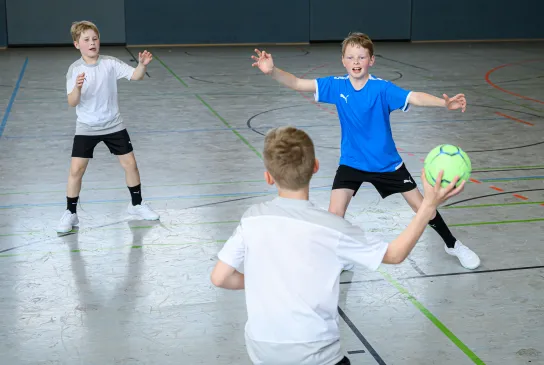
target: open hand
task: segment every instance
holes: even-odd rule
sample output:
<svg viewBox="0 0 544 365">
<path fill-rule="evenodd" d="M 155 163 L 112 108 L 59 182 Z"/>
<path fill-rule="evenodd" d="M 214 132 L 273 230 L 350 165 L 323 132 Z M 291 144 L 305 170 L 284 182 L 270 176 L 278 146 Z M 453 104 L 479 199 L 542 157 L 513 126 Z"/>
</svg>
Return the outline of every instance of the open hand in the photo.
<svg viewBox="0 0 544 365">
<path fill-rule="evenodd" d="M 257 53 L 258 57 L 257 57 L 253 55 L 252 59 L 256 61 L 251 65 L 254 67 L 258 67 L 263 73 L 268 74 L 272 73 L 274 66 L 271 54 L 266 52 L 267 51 L 261 51 L 257 49 L 255 49 L 256 54 Z"/>
<path fill-rule="evenodd" d="M 441 182 L 444 173 L 442 169 L 437 176 L 435 185 L 431 186 L 427 180 L 426 181 L 425 169 L 422 169 L 421 177 L 424 187 L 424 201 L 430 205 L 435 208 L 449 199 L 454 196 L 462 192 L 464 188 L 466 181 L 463 181 L 456 189 L 455 186 L 459 180 L 459 176 L 456 176 L 446 188 L 441 187 Z"/>
<path fill-rule="evenodd" d="M 153 57 L 151 53 L 146 50 L 143 51 L 145 52 L 140 52 L 139 55 L 139 63 L 145 66 L 146 66 L 152 61 Z"/>
<path fill-rule="evenodd" d="M 449 98 L 446 94 L 442 94 L 446 102 L 446 106 L 449 110 L 453 110 L 461 108 L 463 113 L 466 109 L 466 102 L 465 95 L 463 94 L 458 94 L 451 98 Z"/>
<path fill-rule="evenodd" d="M 78 75 L 76 79 L 76 87 L 79 89 L 81 89 L 84 83 L 85 79 L 85 73 L 82 73 Z"/>
</svg>

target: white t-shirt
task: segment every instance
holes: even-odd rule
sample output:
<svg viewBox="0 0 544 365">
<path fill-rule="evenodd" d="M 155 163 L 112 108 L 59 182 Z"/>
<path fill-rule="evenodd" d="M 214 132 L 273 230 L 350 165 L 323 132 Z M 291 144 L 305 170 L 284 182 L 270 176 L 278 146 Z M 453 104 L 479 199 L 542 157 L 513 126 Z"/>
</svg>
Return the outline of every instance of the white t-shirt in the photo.
<svg viewBox="0 0 544 365">
<path fill-rule="evenodd" d="M 121 61 L 115 57 L 100 55 L 95 64 L 86 64 L 82 58 L 76 61 L 70 66 L 66 76 L 67 95 L 71 93 L 75 86 L 78 75 L 85 72 L 85 80 L 81 92 L 80 102 L 76 108 L 77 117 L 76 134 L 91 135 L 96 135 L 112 133 L 124 129 L 123 120 L 119 111 L 117 89 L 117 80 L 124 78 L 130 80 L 134 72 L 135 68 Z"/>
<path fill-rule="evenodd" d="M 377 270 L 389 245 L 386 241 L 368 235 L 360 228 L 340 217 L 316 207 L 309 201 L 277 197 L 271 201 L 254 205 L 246 211 L 235 231 L 218 254 L 220 260 L 245 274 L 245 290 L 248 319 L 245 329 L 248 353 L 255 364 L 293 365 L 318 364 L 326 365 L 338 363 L 343 358 L 339 338 L 339 315 L 337 310 L 339 298 L 339 276 L 345 266 L 352 263 L 363 265 L 371 270 Z"/>
</svg>

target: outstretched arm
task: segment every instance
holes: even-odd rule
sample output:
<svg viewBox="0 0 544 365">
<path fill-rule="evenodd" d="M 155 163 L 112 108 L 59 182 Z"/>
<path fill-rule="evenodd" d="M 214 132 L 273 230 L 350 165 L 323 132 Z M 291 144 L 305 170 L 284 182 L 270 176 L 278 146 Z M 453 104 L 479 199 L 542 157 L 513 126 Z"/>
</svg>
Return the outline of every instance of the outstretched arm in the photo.
<svg viewBox="0 0 544 365">
<path fill-rule="evenodd" d="M 146 50 L 144 52 L 140 52 L 139 55 L 139 62 L 131 78 L 131 80 L 140 80 L 144 79 L 146 71 L 147 71 L 147 65 L 152 61 L 153 57 L 151 53 Z"/>
<path fill-rule="evenodd" d="M 297 91 L 306 92 L 316 92 L 315 80 L 302 79 L 295 76 L 274 66 L 272 56 L 271 54 L 266 52 L 255 49 L 258 57 L 252 55 L 252 59 L 256 61 L 252 65 L 253 67 L 257 67 L 265 74 L 269 75 L 283 85 Z"/>
<path fill-rule="evenodd" d="M 466 109 L 466 100 L 464 94 L 458 94 L 451 98 L 450 98 L 445 94 L 443 94 L 443 99 L 437 97 L 426 93 L 420 92 L 412 92 L 409 97 L 409 103 L 416 106 L 437 107 L 445 107 L 450 110 L 461 109 L 463 113 Z"/>
</svg>

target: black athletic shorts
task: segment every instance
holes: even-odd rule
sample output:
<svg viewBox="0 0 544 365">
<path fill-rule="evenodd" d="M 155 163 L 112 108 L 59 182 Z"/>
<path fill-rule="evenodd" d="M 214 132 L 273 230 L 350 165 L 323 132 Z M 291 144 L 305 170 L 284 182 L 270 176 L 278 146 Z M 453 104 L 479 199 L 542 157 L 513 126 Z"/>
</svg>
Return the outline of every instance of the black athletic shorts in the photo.
<svg viewBox="0 0 544 365">
<path fill-rule="evenodd" d="M 349 365 L 351 364 L 350 360 L 346 357 L 344 357 L 341 361 L 336 364 L 337 365 Z"/>
<path fill-rule="evenodd" d="M 115 155 L 124 155 L 133 151 L 133 148 L 130 139 L 130 137 L 126 129 L 105 135 L 75 135 L 73 143 L 72 157 L 89 158 L 93 158 L 94 149 L 98 143 L 103 142 L 105 143 L 111 153 Z"/>
<path fill-rule="evenodd" d="M 400 168 L 392 172 L 369 172 L 360 170 L 341 164 L 337 170 L 332 189 L 342 189 L 342 188 L 354 190 L 354 197 L 363 182 L 367 182 L 372 184 L 383 198 L 396 193 L 403 193 L 412 190 L 418 186 L 404 164 Z"/>
</svg>

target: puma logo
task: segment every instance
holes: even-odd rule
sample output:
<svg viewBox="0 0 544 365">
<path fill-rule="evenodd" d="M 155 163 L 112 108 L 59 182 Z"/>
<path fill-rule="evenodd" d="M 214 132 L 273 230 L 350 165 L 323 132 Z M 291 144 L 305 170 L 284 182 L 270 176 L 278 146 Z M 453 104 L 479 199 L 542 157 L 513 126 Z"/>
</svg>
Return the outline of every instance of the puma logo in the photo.
<svg viewBox="0 0 544 365">
<path fill-rule="evenodd" d="M 412 183 L 412 182 L 409 178 L 408 180 L 404 180 L 404 183 Z"/>
<path fill-rule="evenodd" d="M 348 102 L 347 99 L 349 96 L 350 95 L 345 96 L 344 94 L 340 94 L 340 98 L 341 97 L 345 100 L 346 104 Z"/>
</svg>

